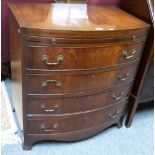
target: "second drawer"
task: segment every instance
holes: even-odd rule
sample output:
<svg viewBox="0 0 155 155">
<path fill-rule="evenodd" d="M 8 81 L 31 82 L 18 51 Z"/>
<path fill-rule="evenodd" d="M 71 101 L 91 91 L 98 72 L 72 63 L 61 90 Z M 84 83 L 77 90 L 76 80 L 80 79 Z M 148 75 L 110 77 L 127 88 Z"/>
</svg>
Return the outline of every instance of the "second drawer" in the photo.
<svg viewBox="0 0 155 155">
<path fill-rule="evenodd" d="M 136 71 L 137 71 L 137 66 L 134 65 L 136 64 L 131 64 L 133 65 L 126 66 L 121 69 L 117 70 L 109 71 L 105 72 L 88 74 L 70 75 L 63 75 L 43 74 L 31 74 L 27 75 L 27 90 L 28 94 L 57 94 L 76 93 L 81 92 L 92 91 L 100 89 L 104 89 L 109 88 L 115 85 L 120 84 L 131 81 L 134 79 Z"/>
</svg>

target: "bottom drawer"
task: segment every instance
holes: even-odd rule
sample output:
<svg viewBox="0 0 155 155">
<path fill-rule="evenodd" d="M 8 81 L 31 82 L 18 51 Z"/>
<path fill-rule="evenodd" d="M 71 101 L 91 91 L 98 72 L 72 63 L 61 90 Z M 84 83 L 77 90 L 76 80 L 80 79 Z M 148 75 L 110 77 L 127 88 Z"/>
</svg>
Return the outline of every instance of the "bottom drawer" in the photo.
<svg viewBox="0 0 155 155">
<path fill-rule="evenodd" d="M 49 116 L 45 115 L 41 117 L 28 117 L 27 124 L 27 133 L 30 134 L 51 134 L 60 133 L 71 132 L 89 128 L 102 124 L 108 121 L 114 120 L 120 118 L 120 115 L 121 117 L 123 113 L 125 108 L 126 102 L 124 102 L 115 105 L 109 108 L 106 108 L 100 109 L 96 111 L 87 112 L 79 114 L 76 115 L 76 114 L 68 116 Z"/>
</svg>

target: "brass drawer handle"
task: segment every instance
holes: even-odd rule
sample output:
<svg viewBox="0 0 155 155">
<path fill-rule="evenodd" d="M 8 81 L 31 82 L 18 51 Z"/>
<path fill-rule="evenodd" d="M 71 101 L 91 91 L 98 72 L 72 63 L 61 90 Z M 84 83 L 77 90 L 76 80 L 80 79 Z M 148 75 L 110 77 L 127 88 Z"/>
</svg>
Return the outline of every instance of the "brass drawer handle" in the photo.
<svg viewBox="0 0 155 155">
<path fill-rule="evenodd" d="M 117 111 L 116 110 L 114 114 L 111 114 L 110 112 L 109 117 L 111 119 L 115 119 L 121 112 L 122 111 L 118 110 Z"/>
<path fill-rule="evenodd" d="M 52 45 L 56 45 L 56 40 L 53 38 L 51 43 Z"/>
<path fill-rule="evenodd" d="M 115 96 L 117 95 L 112 95 L 112 99 L 114 99 L 114 101 L 118 101 L 122 98 L 124 93 L 122 91 L 118 97 Z"/>
<path fill-rule="evenodd" d="M 45 63 L 50 66 L 53 65 L 57 65 L 61 63 L 61 61 L 62 63 L 64 59 L 63 55 L 58 55 L 56 59 L 56 62 L 51 63 L 50 61 L 49 63 L 49 57 L 46 55 L 42 55 L 41 58 L 41 60 Z"/>
<path fill-rule="evenodd" d="M 54 123 L 51 129 L 46 129 L 46 125 L 45 124 L 41 124 L 40 127 L 43 131 L 44 132 L 52 132 L 58 127 L 58 123 Z"/>
<path fill-rule="evenodd" d="M 135 41 L 137 37 L 134 35 L 133 34 L 132 39 Z"/>
<path fill-rule="evenodd" d="M 136 50 L 134 49 L 130 51 L 130 52 L 126 50 L 123 51 L 122 55 L 125 59 L 129 59 L 133 57 L 136 52 Z"/>
<path fill-rule="evenodd" d="M 41 106 L 41 110 L 42 108 L 44 112 L 53 112 L 59 108 L 59 104 L 58 106 L 57 104 L 53 106 L 49 109 L 45 109 L 45 105 L 43 103 Z"/>
<path fill-rule="evenodd" d="M 123 76 L 118 76 L 118 78 L 120 81 L 124 81 L 128 79 L 129 75 L 129 73 L 127 73 Z"/>
<path fill-rule="evenodd" d="M 49 83 L 53 83 L 58 87 L 63 87 L 63 84 L 60 82 L 56 80 L 45 80 L 47 81 L 43 81 L 41 85 L 43 87 L 47 87 Z"/>
</svg>

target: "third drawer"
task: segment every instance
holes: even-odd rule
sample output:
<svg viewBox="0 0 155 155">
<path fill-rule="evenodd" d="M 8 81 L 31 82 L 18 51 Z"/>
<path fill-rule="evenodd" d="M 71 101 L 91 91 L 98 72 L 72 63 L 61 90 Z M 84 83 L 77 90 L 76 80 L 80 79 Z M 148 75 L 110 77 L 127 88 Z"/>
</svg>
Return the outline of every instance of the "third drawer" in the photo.
<svg viewBox="0 0 155 155">
<path fill-rule="evenodd" d="M 78 113 L 92 110 L 105 107 L 105 108 L 111 106 L 128 99 L 129 95 L 132 85 L 132 83 L 129 84 L 125 85 L 124 85 L 120 87 L 120 86 L 102 93 L 95 94 L 91 95 L 87 95 L 74 97 L 66 97 L 52 98 L 43 96 L 43 98 L 37 98 L 33 96 L 32 96 L 28 98 L 27 111 L 28 115 L 43 114 L 58 115 L 62 114 L 63 116 L 64 114 L 66 115 L 74 113 Z"/>
</svg>

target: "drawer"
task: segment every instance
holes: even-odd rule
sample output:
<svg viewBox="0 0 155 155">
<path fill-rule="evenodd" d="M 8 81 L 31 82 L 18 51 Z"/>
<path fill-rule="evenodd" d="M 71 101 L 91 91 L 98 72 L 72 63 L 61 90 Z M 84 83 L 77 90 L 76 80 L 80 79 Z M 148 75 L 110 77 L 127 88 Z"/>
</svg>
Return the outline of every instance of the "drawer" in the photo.
<svg viewBox="0 0 155 155">
<path fill-rule="evenodd" d="M 99 47 L 85 48 L 60 48 L 54 47 L 56 48 L 40 47 L 31 47 L 27 48 L 27 69 L 29 70 L 33 69 L 37 69 L 44 70 L 42 69 L 51 70 L 55 70 L 60 69 L 64 70 L 75 69 L 87 69 L 98 68 L 102 68 L 110 66 L 115 66 L 118 64 L 123 64 L 140 58 L 142 51 L 143 47 L 143 43 L 133 43 L 135 44 L 131 44 L 112 46 Z"/>
<path fill-rule="evenodd" d="M 52 116 L 42 117 L 35 117 L 33 118 L 29 117 L 27 121 L 27 129 L 28 134 L 47 134 L 62 133 L 76 131 L 89 128 L 105 123 L 106 121 L 110 121 L 115 119 L 119 119 L 122 115 L 125 109 L 125 107 L 126 103 L 120 103 L 122 104 L 118 104 L 106 109 L 101 109 L 97 111 L 91 112 L 87 112 L 82 114 L 67 116 L 69 117 L 59 116 L 55 116 L 57 117 Z"/>
<path fill-rule="evenodd" d="M 29 115 L 38 114 L 49 114 L 53 115 L 60 114 L 66 114 L 77 113 L 85 111 L 87 111 L 100 108 L 105 107 L 105 108 L 113 105 L 124 100 L 127 100 L 128 98 L 131 86 L 131 84 L 129 85 L 124 85 L 123 87 L 119 87 L 108 91 L 108 92 L 101 93 L 88 96 L 73 97 L 57 98 L 36 98 L 30 97 L 28 100 L 27 108 L 27 112 Z"/>
<path fill-rule="evenodd" d="M 72 75 L 67 75 L 59 76 L 61 75 L 43 74 L 28 74 L 27 77 L 27 93 L 30 94 L 58 94 L 73 93 L 89 91 L 92 91 L 100 89 L 105 89 L 113 86 L 117 84 L 122 84 L 126 82 L 132 81 L 134 79 L 137 68 L 137 67 L 133 65 L 128 65 L 130 66 L 126 66 L 120 70 L 116 70 L 99 73 L 86 74 Z"/>
</svg>

